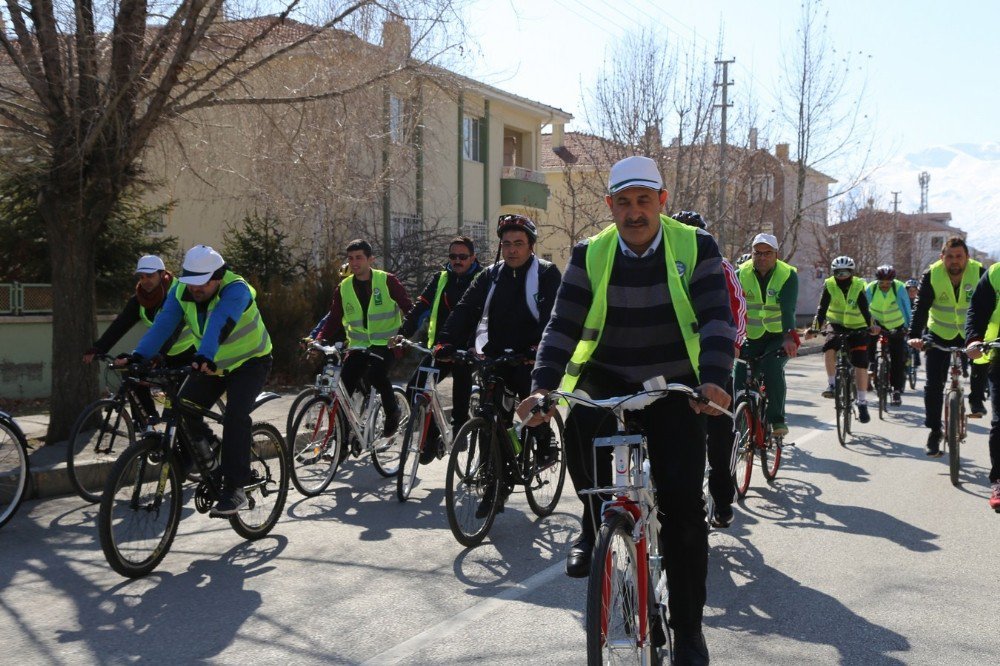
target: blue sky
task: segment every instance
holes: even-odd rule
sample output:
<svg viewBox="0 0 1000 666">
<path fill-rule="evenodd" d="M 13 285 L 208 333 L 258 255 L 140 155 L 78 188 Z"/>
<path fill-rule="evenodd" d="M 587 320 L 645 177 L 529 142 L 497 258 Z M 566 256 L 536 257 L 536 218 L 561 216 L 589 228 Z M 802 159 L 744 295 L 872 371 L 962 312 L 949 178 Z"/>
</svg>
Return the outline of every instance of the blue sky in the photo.
<svg viewBox="0 0 1000 666">
<path fill-rule="evenodd" d="M 691 1 L 616 0 L 612 3 L 587 0 L 475 0 L 467 12 L 472 59 L 466 61 L 465 73 L 503 89 L 581 115 L 581 85 L 592 85 L 607 49 L 626 33 L 649 27 L 668 38 L 713 53 L 721 23 L 724 33 L 722 57 L 737 59 L 730 76 L 737 84 L 729 90 L 735 105 L 745 101 L 751 88 L 762 116 L 772 112 L 782 56 L 781 45 L 793 39 L 801 4 L 795 0 Z M 965 142 L 980 144 L 1000 139 L 996 118 L 1000 115 L 1000 87 L 995 82 L 1000 53 L 996 31 L 1000 21 L 1000 1 L 932 2 L 928 0 L 827 0 L 829 38 L 838 51 L 851 53 L 855 62 L 867 61 L 867 102 L 875 118 L 876 154 L 882 161 L 937 145 Z M 791 134 L 771 140 L 791 141 Z M 578 122 L 570 129 L 585 129 Z"/>
</svg>

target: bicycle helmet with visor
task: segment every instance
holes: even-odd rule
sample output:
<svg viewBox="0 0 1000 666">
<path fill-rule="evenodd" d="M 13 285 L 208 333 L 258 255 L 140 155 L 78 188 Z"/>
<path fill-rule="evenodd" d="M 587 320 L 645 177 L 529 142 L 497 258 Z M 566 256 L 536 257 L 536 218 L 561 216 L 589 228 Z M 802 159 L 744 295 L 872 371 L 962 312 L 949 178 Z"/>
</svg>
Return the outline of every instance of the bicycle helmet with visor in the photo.
<svg viewBox="0 0 1000 666">
<path fill-rule="evenodd" d="M 896 272 L 892 265 L 881 265 L 876 270 L 875 276 L 877 280 L 894 280 L 896 276 Z"/>
<path fill-rule="evenodd" d="M 707 225 L 703 217 L 698 212 L 684 210 L 676 213 L 670 216 L 675 220 L 684 224 L 702 229 L 706 229 Z"/>
<path fill-rule="evenodd" d="M 905 288 L 919 288 L 919 281 L 914 278 L 909 278 L 905 283 Z"/>
<path fill-rule="evenodd" d="M 504 214 L 499 217 L 497 227 L 497 237 L 501 239 L 504 232 L 514 230 L 524 231 L 528 236 L 532 243 L 537 242 L 537 228 L 534 222 L 528 217 L 516 214 Z"/>
<path fill-rule="evenodd" d="M 835 273 L 842 271 L 854 272 L 856 268 L 854 260 L 847 256 L 839 256 L 834 259 L 831 264 L 831 271 Z"/>
<path fill-rule="evenodd" d="M 737 258 L 736 263 L 736 267 L 742 266 L 743 264 L 748 262 L 752 260 L 752 253 L 744 253 Z"/>
</svg>

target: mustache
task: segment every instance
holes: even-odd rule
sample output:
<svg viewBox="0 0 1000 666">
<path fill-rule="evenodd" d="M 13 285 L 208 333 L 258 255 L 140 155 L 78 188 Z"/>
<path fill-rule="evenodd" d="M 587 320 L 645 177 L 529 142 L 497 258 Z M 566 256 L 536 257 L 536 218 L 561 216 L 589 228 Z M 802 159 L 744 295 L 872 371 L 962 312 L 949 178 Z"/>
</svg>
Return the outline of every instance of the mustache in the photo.
<svg viewBox="0 0 1000 666">
<path fill-rule="evenodd" d="M 634 224 L 638 223 L 647 224 L 649 223 L 648 217 L 644 215 L 642 215 L 635 217 L 626 217 L 624 221 L 625 224 Z"/>
</svg>

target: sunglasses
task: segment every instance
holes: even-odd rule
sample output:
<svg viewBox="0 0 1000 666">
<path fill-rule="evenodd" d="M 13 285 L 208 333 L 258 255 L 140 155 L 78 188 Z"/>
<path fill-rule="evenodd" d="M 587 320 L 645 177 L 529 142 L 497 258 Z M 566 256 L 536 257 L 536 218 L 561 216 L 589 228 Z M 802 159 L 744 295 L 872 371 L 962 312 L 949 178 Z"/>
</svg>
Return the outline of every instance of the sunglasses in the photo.
<svg viewBox="0 0 1000 666">
<path fill-rule="evenodd" d="M 853 272 L 849 270 L 838 270 L 833 273 L 837 277 L 843 277 L 850 276 Z"/>
<path fill-rule="evenodd" d="M 464 261 L 470 258 L 471 255 L 462 253 L 463 254 L 456 253 L 452 253 L 448 255 L 449 260 L 453 260 Z"/>
</svg>

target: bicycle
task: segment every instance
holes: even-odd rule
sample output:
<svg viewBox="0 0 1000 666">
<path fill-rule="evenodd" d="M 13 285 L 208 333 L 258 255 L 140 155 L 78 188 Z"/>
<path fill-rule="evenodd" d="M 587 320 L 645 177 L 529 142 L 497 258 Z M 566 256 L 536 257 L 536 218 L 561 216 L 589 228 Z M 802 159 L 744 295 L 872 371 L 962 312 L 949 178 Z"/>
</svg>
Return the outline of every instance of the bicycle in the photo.
<svg viewBox="0 0 1000 666">
<path fill-rule="evenodd" d="M 517 398 L 496 370 L 505 365 L 519 365 L 528 361 L 526 356 L 506 350 L 497 358 L 470 358 L 479 378 L 480 400 L 473 417 L 463 425 L 455 436 L 449 458 L 446 480 L 446 509 L 450 528 L 457 541 L 467 547 L 475 546 L 485 538 L 514 485 L 523 485 L 530 508 L 538 517 L 546 517 L 553 512 L 560 498 L 566 473 L 562 417 L 556 413 L 549 428 L 551 440 L 546 443 L 538 439 L 538 428 L 517 428 L 512 424 Z"/>
<path fill-rule="evenodd" d="M 437 384 L 440 368 L 421 365 L 417 371 L 417 376 L 411 401 L 410 416 L 404 434 L 400 457 L 400 472 L 397 476 L 397 497 L 400 502 L 406 501 L 416 484 L 420 458 L 428 445 L 428 436 L 432 423 L 436 424 L 439 434 L 439 458 L 450 454 L 455 434 L 441 404 Z M 429 356 L 431 350 L 404 338 L 401 343 Z M 451 360 L 454 363 L 467 363 L 468 354 L 459 349 Z M 478 390 L 475 386 L 470 397 L 470 411 L 474 414 L 478 400 Z"/>
<path fill-rule="evenodd" d="M 769 356 L 781 357 L 785 355 L 784 349 L 778 349 L 753 358 L 737 358 L 736 362 L 747 366 L 746 383 L 737 393 L 733 410 L 736 435 L 736 463 L 733 479 L 739 499 L 744 499 L 748 491 L 755 458 L 759 458 L 762 472 L 768 484 L 774 481 L 781 463 L 784 444 L 782 436 L 773 436 L 772 425 L 766 419 L 767 394 L 760 365 Z"/>
<path fill-rule="evenodd" d="M 116 461 L 106 482 L 98 515 L 99 540 L 106 559 L 113 570 L 128 578 L 138 578 L 153 571 L 169 551 L 177 531 L 181 513 L 185 461 L 191 461 L 200 475 L 194 494 L 194 507 L 200 513 L 208 513 L 223 492 L 223 479 L 218 470 L 220 447 L 218 440 L 210 452 L 199 451 L 182 416 L 196 415 L 221 423 L 222 416 L 178 398 L 184 379 L 194 371 L 190 366 L 150 370 L 133 363 L 128 372 L 160 387 L 166 395 L 166 407 L 160 424 L 147 426 L 138 442 L 128 447 Z M 244 487 L 250 507 L 229 517 L 231 528 L 247 540 L 254 540 L 268 535 L 280 516 L 287 496 L 288 485 L 287 452 L 284 440 L 276 428 L 268 423 L 254 423 L 251 427 L 251 482 Z M 265 391 L 258 396 L 253 409 L 280 396 Z"/>
<path fill-rule="evenodd" d="M 851 424 L 854 414 L 857 396 L 857 389 L 854 376 L 854 369 L 850 361 L 850 356 L 848 348 L 848 335 L 844 333 L 827 332 L 810 329 L 808 332 L 825 336 L 837 336 L 837 342 L 834 393 L 838 439 L 841 446 L 846 446 L 847 438 L 851 433 Z"/>
<path fill-rule="evenodd" d="M 312 341 L 308 348 L 323 354 L 325 362 L 316 382 L 318 393 L 302 405 L 292 427 L 289 451 L 292 480 L 297 490 L 305 496 L 317 496 L 329 486 L 341 461 L 349 454 L 357 457 L 368 452 L 377 472 L 385 478 L 398 474 L 402 437 L 399 431 L 390 437 L 383 437 L 384 415 L 378 391 L 362 379 L 360 391 L 350 396 L 340 379 L 343 364 L 347 354 L 358 353 L 368 356 L 370 361 L 383 362 L 382 358 L 370 348 L 344 348 L 341 342 L 329 347 Z M 404 389 L 394 385 L 393 390 L 401 412 L 400 425 L 408 422 L 409 406 Z M 345 440 L 351 436 L 349 449 Z"/>
<path fill-rule="evenodd" d="M 579 491 L 587 495 L 609 495 L 613 498 L 602 502 L 601 522 L 589 573 L 585 623 L 589 665 L 628 663 L 650 664 L 672 659 L 672 644 L 667 615 L 667 584 L 660 554 L 658 514 L 655 489 L 648 459 L 648 444 L 645 434 L 636 433 L 628 413 L 643 409 L 662 397 L 674 392 L 716 408 L 729 416 L 733 414 L 710 402 L 685 384 L 666 383 L 659 378 L 646 383 L 643 390 L 631 395 L 595 400 L 572 393 L 553 391 L 541 399 L 532 412 L 545 413 L 560 399 L 592 407 L 604 408 L 612 412 L 619 427 L 615 435 L 593 439 L 595 466 L 597 448 L 612 447 L 612 486 Z"/>
<path fill-rule="evenodd" d="M 67 473 L 72 486 L 81 498 L 91 503 L 99 503 L 110 469 L 122 451 L 136 442 L 137 436 L 158 419 L 157 414 L 149 414 L 136 393 L 137 388 L 142 387 L 149 391 L 150 383 L 139 378 L 129 375 L 127 366 L 116 367 L 112 356 L 101 354 L 96 357 L 107 362 L 106 371 L 112 376 L 119 377 L 117 389 L 110 397 L 100 399 L 86 406 L 78 416 L 72 427 L 67 441 L 66 462 Z M 224 404 L 221 399 L 215 403 L 220 415 L 224 410 Z"/>
<path fill-rule="evenodd" d="M 884 329 L 877 338 L 877 367 L 875 375 L 875 383 L 877 396 L 879 416 L 880 420 L 884 420 L 884 415 L 888 410 L 889 398 L 891 393 L 890 376 L 890 366 L 889 339 Z"/>
<path fill-rule="evenodd" d="M 0 410 L 0 527 L 6 524 L 15 514 L 24 498 L 29 494 L 30 478 L 30 467 L 26 437 L 12 416 Z"/>
<path fill-rule="evenodd" d="M 929 338 L 924 338 L 924 345 L 950 354 L 949 371 L 950 381 L 945 393 L 943 428 L 943 442 L 948 451 L 950 480 L 953 486 L 959 486 L 960 456 L 961 444 L 965 441 L 967 434 L 967 418 L 961 380 L 962 376 L 962 361 L 965 351 L 964 346 L 948 347 L 940 345 Z"/>
</svg>

